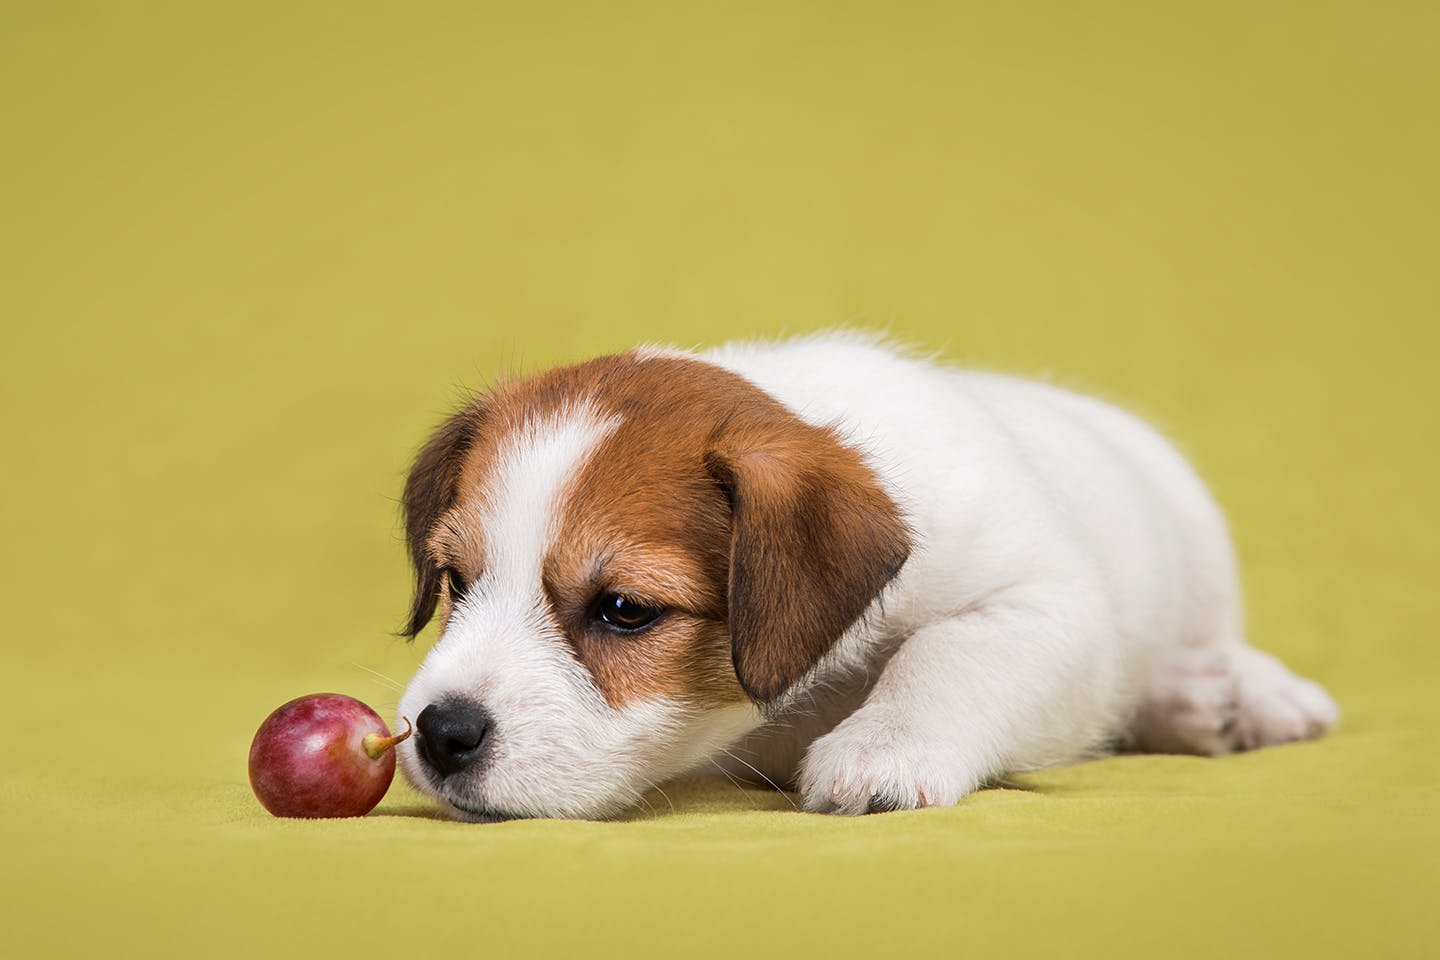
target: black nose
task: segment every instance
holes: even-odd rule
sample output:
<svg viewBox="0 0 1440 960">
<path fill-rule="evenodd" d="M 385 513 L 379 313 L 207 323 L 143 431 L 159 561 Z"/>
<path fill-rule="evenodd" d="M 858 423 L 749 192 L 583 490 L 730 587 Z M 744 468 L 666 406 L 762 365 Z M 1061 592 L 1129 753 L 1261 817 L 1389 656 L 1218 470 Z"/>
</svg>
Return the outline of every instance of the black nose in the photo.
<svg viewBox="0 0 1440 960">
<path fill-rule="evenodd" d="M 458 772 L 473 763 L 481 755 L 490 725 L 489 715 L 474 702 L 461 698 L 449 698 L 426 706 L 417 718 L 418 750 L 425 760 L 443 777 Z"/>
</svg>

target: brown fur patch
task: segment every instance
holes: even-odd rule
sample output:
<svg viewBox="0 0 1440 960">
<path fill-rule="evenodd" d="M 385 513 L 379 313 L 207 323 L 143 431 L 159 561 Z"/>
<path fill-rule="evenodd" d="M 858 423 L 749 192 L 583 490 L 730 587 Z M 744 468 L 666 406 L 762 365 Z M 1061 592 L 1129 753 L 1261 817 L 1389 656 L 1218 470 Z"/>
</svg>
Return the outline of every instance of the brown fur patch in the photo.
<svg viewBox="0 0 1440 960">
<path fill-rule="evenodd" d="M 413 639 L 432 618 L 442 591 L 443 576 L 431 550 L 431 538 L 442 519 L 457 501 L 459 479 L 479 427 L 484 421 L 485 405 L 477 401 L 469 404 L 447 419 L 418 454 L 407 478 L 402 500 L 407 546 L 415 573 L 414 598 L 403 634 Z"/>
<path fill-rule="evenodd" d="M 729 626 L 736 672 L 748 693 L 760 702 L 773 700 L 806 674 L 863 613 L 907 561 L 911 536 L 896 505 L 883 491 L 857 452 L 839 442 L 831 430 L 791 421 L 758 420 L 729 427 L 706 458 L 711 470 L 730 494 L 733 514 L 729 578 Z"/>
<path fill-rule="evenodd" d="M 705 469 L 703 454 L 709 432 L 722 414 L 722 393 L 706 365 L 680 360 L 637 361 L 623 356 L 595 384 L 595 401 L 605 410 L 620 413 L 624 420 L 594 451 L 570 487 L 557 538 L 546 564 L 546 584 L 552 598 L 613 592 L 668 610 L 652 628 L 635 634 L 617 634 L 585 618 L 567 619 L 568 634 L 611 705 L 659 695 L 705 705 L 744 701 L 745 694 L 734 674 L 726 629 L 729 515 L 725 496 Z"/>
<path fill-rule="evenodd" d="M 411 552 L 417 563 L 460 565 L 471 578 L 483 567 L 484 537 L 478 519 L 499 444 L 526 424 L 588 398 L 602 415 L 616 414 L 622 421 L 592 452 L 564 492 L 558 534 L 542 571 L 545 590 L 572 647 L 612 706 L 658 694 L 698 704 L 772 700 L 806 673 L 867 607 L 908 556 L 910 538 L 898 511 L 856 451 L 842 443 L 833 430 L 808 425 L 746 380 L 708 363 L 684 358 L 640 358 L 622 353 L 497 387 L 470 419 L 459 471 L 450 456 L 423 453 L 415 470 L 435 464 L 456 474 L 443 488 L 455 491 L 445 508 L 433 517 L 423 557 Z M 667 610 L 651 628 L 630 635 L 611 632 L 590 618 L 596 599 L 611 591 Z M 413 474 L 407 489 L 407 531 L 411 487 L 432 488 Z M 417 587 L 442 579 L 419 571 Z M 437 435 L 431 446 L 458 445 Z"/>
</svg>

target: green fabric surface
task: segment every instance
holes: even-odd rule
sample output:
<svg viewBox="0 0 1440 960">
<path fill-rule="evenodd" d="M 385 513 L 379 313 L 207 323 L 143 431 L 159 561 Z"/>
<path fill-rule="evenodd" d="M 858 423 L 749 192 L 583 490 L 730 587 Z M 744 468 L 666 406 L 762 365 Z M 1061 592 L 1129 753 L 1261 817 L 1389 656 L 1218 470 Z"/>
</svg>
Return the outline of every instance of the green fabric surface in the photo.
<svg viewBox="0 0 1440 960">
<path fill-rule="evenodd" d="M 7 4 L 0 40 L 0 314 L 4 324 L 0 688 L 0 954 L 7 956 L 908 956 L 1424 956 L 1438 953 L 1437 720 L 1440 440 L 1438 6 L 1429 3 L 605 4 L 186 4 L 145 2 Z M 1241 559 L 1252 640 L 1329 687 L 1345 714 L 1335 737 L 1226 759 L 1121 757 L 1028 776 L 948 808 L 846 820 L 799 814 L 784 795 L 705 778 L 672 784 L 624 821 L 459 825 L 399 785 L 371 817 L 330 823 L 274 820 L 251 798 L 244 771 L 250 735 L 273 706 L 308 691 L 348 691 L 387 713 L 433 635 L 410 647 L 395 639 L 409 585 L 394 503 L 410 455 L 463 389 L 492 377 L 654 340 L 689 346 L 849 323 L 885 328 L 957 362 L 1051 377 L 1147 414 L 1187 450 L 1230 514 Z"/>
</svg>

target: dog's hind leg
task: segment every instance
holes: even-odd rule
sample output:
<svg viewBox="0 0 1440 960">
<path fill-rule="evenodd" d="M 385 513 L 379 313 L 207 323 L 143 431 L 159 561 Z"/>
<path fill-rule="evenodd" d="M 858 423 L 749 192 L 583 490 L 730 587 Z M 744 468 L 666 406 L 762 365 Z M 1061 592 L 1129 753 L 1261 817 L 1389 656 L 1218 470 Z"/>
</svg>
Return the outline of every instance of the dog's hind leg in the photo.
<svg viewBox="0 0 1440 960">
<path fill-rule="evenodd" d="M 1183 648 L 1168 655 L 1153 672 L 1129 728 L 1124 746 L 1141 752 L 1218 755 L 1321 736 L 1338 722 L 1338 710 L 1320 685 L 1295 675 L 1274 657 L 1241 643 L 1222 647 Z"/>
<path fill-rule="evenodd" d="M 1212 755 L 1227 755 L 1239 747 L 1241 726 L 1240 679 L 1235 668 L 1233 650 L 1213 647 L 1178 649 L 1165 656 L 1151 673 L 1123 742 L 1124 749 L 1140 752 Z"/>
<path fill-rule="evenodd" d="M 1273 656 L 1244 645 L 1237 651 L 1236 658 L 1239 678 L 1240 710 L 1239 746 L 1245 750 L 1321 736 L 1338 724 L 1339 712 L 1333 700 L 1319 684 L 1296 675 Z"/>
</svg>

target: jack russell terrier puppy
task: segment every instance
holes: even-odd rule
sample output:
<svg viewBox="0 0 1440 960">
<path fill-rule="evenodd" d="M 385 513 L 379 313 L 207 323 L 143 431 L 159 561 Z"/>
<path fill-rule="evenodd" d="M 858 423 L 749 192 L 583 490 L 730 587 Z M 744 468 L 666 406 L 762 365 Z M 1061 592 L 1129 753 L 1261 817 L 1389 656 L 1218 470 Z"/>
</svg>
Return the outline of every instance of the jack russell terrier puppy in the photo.
<svg viewBox="0 0 1440 960">
<path fill-rule="evenodd" d="M 453 415 L 420 452 L 404 489 L 404 517 L 417 586 L 406 632 L 413 637 L 439 612 L 443 631 L 404 693 L 397 713 L 416 718 L 417 736 L 399 748 L 405 775 L 455 818 L 480 822 L 522 817 L 601 818 L 622 812 L 651 787 L 703 763 L 798 791 L 807 810 L 848 815 L 951 804 L 1005 774 L 1082 760 L 1114 749 L 1215 755 L 1318 736 L 1338 721 L 1327 693 L 1244 641 L 1233 551 L 1221 512 L 1180 454 L 1142 421 L 1105 403 L 1040 383 L 940 367 L 857 335 L 826 335 L 770 344 L 734 344 L 700 355 L 647 347 L 500 384 Z"/>
</svg>

